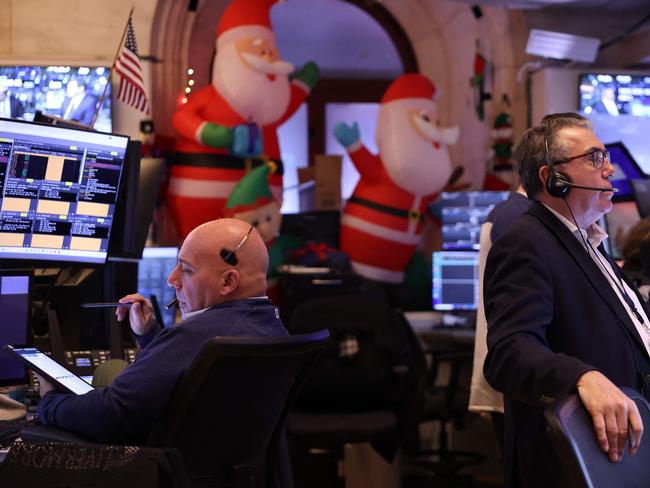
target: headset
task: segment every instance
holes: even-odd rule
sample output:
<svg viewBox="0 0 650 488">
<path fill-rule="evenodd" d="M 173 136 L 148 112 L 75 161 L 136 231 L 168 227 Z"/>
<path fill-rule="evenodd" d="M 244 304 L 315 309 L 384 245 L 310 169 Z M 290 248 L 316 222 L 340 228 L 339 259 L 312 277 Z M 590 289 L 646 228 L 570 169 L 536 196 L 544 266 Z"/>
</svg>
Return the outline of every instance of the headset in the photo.
<svg viewBox="0 0 650 488">
<path fill-rule="evenodd" d="M 546 136 L 544 136 L 545 154 L 546 163 L 549 168 L 549 175 L 546 181 L 545 187 L 547 192 L 554 197 L 563 198 L 567 197 L 571 188 L 576 188 L 604 192 L 610 191 L 614 193 L 620 191 L 616 188 L 610 187 L 595 187 L 580 185 L 572 183 L 568 175 L 557 171 L 553 162 L 551 161 L 548 146 L 548 140 Z"/>
<path fill-rule="evenodd" d="M 223 260 L 228 264 L 234 267 L 238 265 L 238 259 L 236 254 L 242 247 L 249 237 L 255 225 L 251 225 L 248 231 L 234 249 L 230 250 L 226 248 L 222 248 L 220 251 L 220 255 Z"/>
</svg>

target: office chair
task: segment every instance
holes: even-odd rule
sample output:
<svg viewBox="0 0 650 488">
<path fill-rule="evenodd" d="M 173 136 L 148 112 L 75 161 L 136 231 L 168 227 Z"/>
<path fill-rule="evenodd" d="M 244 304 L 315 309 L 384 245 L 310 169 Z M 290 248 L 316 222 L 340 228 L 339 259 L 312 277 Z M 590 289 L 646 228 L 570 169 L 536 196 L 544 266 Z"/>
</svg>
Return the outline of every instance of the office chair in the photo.
<svg viewBox="0 0 650 488">
<path fill-rule="evenodd" d="M 303 383 L 329 336 L 325 329 L 309 334 L 280 337 L 216 337 L 206 341 L 193 363 L 177 386 L 164 414 L 152 431 L 147 444 L 153 447 L 173 447 L 180 450 L 193 487 L 276 487 L 281 482 L 291 485 L 287 472 L 278 471 L 278 447 L 282 440 L 284 421 L 290 405 Z M 23 430 L 23 440 L 52 440 L 51 428 L 38 426 Z"/>
<path fill-rule="evenodd" d="M 0 465 L 0 486 L 9 487 L 49 488 L 54 487 L 85 487 L 120 488 L 134 486 L 141 488 L 189 488 L 189 480 L 185 471 L 181 454 L 177 449 L 160 449 L 148 447 L 97 445 L 62 443 L 37 443 L 17 442 L 12 447 L 4 461 Z"/>
<path fill-rule="evenodd" d="M 591 417 L 582 404 L 577 395 L 572 395 L 550 407 L 544 413 L 549 426 L 549 433 L 564 472 L 568 486 L 583 488 L 601 488 L 617 486 L 623 486 L 627 488 L 639 488 L 648 486 L 648 466 L 650 462 L 650 442 L 644 437 L 636 454 L 632 456 L 626 451 L 621 462 L 612 463 L 601 449 L 596 438 Z M 635 402 L 639 410 L 644 426 L 650 425 L 650 404 L 641 394 L 632 389 L 623 387 L 622 391 Z"/>
<path fill-rule="evenodd" d="M 386 304 L 356 294 L 315 298 L 305 301 L 294 310 L 288 328 L 293 333 L 302 333 L 327 326 L 331 336 L 287 419 L 287 431 L 293 455 L 304 460 L 301 466 L 295 463 L 296 485 L 316 486 L 316 475 L 313 471 L 300 473 L 299 469 L 306 464 L 325 464 L 323 458 L 328 457 L 330 465 L 323 468 L 318 477 L 327 478 L 330 484 L 344 485 L 344 474 L 340 468 L 344 457 L 345 444 L 371 443 L 376 451 L 390 463 L 401 443 L 401 434 L 409 417 L 400 415 L 405 396 L 403 379 L 408 372 L 403 360 L 400 333 L 396 324 L 395 311 Z M 321 460 L 315 459 L 315 453 L 321 454 Z"/>
<path fill-rule="evenodd" d="M 471 486 L 473 482 L 470 476 L 459 473 L 461 469 L 475 465 L 483 460 L 483 456 L 475 452 L 456 449 L 450 446 L 447 428 L 451 426 L 458 430 L 463 428 L 468 410 L 469 388 L 472 365 L 472 350 L 449 344 L 431 344 L 425 349 L 404 317 L 400 314 L 401 327 L 404 342 L 408 346 L 411 357 L 410 363 L 415 372 L 416 390 L 418 396 L 417 409 L 413 414 L 420 423 L 429 422 L 437 422 L 439 426 L 436 448 L 418 446 L 418 448 L 407 452 L 405 464 L 405 476 L 409 478 L 435 480 L 438 486 Z M 438 383 L 438 375 L 445 367 L 447 371 L 446 381 Z"/>
</svg>

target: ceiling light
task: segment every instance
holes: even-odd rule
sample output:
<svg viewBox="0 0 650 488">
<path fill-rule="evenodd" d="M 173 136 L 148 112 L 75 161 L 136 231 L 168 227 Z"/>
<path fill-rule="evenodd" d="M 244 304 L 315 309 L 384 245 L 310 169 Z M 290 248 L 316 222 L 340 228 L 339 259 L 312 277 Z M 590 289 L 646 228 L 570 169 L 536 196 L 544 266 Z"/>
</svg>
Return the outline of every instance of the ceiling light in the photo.
<svg viewBox="0 0 650 488">
<path fill-rule="evenodd" d="M 587 37 L 536 29 L 531 29 L 526 48 L 526 53 L 543 57 L 557 59 L 565 59 L 589 63 L 593 63 L 596 58 L 600 44 L 600 40 L 596 38 Z"/>
</svg>

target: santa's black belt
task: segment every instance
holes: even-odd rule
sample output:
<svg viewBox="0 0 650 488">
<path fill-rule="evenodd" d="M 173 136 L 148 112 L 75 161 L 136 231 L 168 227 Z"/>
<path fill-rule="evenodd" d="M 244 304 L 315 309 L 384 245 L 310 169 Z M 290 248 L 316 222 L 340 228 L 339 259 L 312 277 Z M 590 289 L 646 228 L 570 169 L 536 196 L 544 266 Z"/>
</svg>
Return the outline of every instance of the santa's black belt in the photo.
<svg viewBox="0 0 650 488">
<path fill-rule="evenodd" d="M 272 161 L 278 166 L 274 174 L 283 175 L 283 162 L 279 159 L 269 159 L 253 157 L 254 158 L 242 158 L 235 156 L 223 154 L 203 153 L 186 153 L 176 152 L 174 158 L 174 164 L 178 165 L 189 166 L 227 169 L 238 169 L 243 170 L 248 169 L 252 169 L 265 164 L 269 161 Z"/>
<path fill-rule="evenodd" d="M 402 218 L 418 221 L 422 220 L 423 216 L 421 212 L 417 210 L 406 210 L 386 205 L 359 197 L 353 195 L 348 200 L 348 202 L 357 204 L 371 209 Z"/>
</svg>

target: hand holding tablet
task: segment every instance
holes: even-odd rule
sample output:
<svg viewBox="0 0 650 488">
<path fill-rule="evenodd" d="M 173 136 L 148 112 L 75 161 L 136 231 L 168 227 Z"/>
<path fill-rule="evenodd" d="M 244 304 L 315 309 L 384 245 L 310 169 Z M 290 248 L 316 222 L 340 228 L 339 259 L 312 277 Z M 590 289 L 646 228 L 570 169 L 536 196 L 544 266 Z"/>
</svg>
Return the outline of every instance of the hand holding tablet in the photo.
<svg viewBox="0 0 650 488">
<path fill-rule="evenodd" d="M 66 392 L 81 395 L 95 389 L 79 377 L 46 355 L 42 352 L 35 348 L 15 348 L 8 345 L 3 348 L 23 362 L 31 369 L 41 376 L 45 378 L 54 385 Z"/>
</svg>

